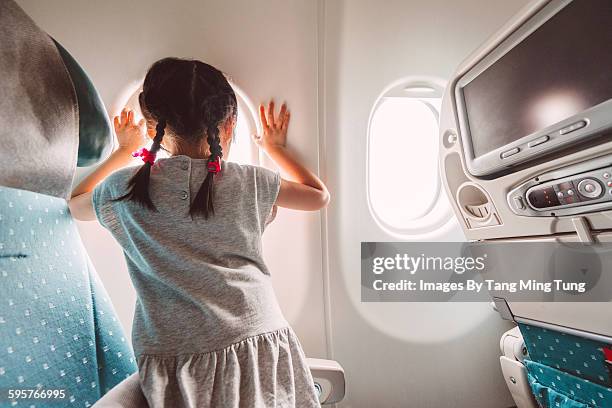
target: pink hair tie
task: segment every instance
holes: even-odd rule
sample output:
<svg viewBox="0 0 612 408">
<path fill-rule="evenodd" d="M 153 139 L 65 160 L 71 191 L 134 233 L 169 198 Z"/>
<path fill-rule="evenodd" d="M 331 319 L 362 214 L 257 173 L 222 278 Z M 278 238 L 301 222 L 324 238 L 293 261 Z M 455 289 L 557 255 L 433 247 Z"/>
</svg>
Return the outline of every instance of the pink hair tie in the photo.
<svg viewBox="0 0 612 408">
<path fill-rule="evenodd" d="M 207 165 L 208 172 L 215 174 L 220 172 L 221 168 L 220 158 L 218 156 L 217 159 L 214 161 L 209 161 Z"/>
<path fill-rule="evenodd" d="M 133 152 L 132 155 L 134 157 L 139 157 L 141 158 L 143 162 L 153 165 L 156 159 L 156 154 L 151 152 L 147 149 L 143 147 L 137 151 Z"/>
</svg>

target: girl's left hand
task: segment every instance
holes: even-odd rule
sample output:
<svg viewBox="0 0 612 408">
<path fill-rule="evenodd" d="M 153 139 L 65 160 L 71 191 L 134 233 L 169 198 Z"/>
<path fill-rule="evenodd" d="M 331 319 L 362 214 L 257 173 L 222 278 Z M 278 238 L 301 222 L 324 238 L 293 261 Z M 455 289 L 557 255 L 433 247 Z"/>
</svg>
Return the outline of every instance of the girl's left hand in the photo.
<svg viewBox="0 0 612 408">
<path fill-rule="evenodd" d="M 267 108 L 261 103 L 259 107 L 260 120 L 262 125 L 263 131 L 263 135 L 253 135 L 253 141 L 267 152 L 275 148 L 285 148 L 287 143 L 287 132 L 290 119 L 290 113 L 285 103 L 283 103 L 277 117 L 275 114 L 275 106 L 274 101 L 270 101 Z"/>
<path fill-rule="evenodd" d="M 119 145 L 119 149 L 131 153 L 143 145 L 145 141 L 145 133 L 144 129 L 145 121 L 144 119 L 140 120 L 137 124 L 134 121 L 134 112 L 124 108 L 119 116 L 114 117 L 114 127 L 117 137 Z"/>
</svg>

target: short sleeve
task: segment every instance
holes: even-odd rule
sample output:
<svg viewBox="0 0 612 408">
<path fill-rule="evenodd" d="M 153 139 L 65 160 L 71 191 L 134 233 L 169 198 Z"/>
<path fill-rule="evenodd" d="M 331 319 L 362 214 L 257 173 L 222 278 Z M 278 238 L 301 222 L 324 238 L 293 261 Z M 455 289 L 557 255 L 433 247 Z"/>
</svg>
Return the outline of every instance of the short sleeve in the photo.
<svg viewBox="0 0 612 408">
<path fill-rule="evenodd" d="M 118 228 L 119 223 L 113 204 L 112 186 L 108 178 L 99 184 L 98 184 L 93 191 L 92 198 L 92 204 L 97 218 L 102 226 L 114 233 L 118 232 Z"/>
<path fill-rule="evenodd" d="M 275 203 L 279 193 L 281 181 L 280 173 L 261 167 L 255 167 L 256 176 L 255 178 L 256 184 L 257 204 L 262 232 L 268 224 L 274 220 L 276 213 L 276 208 Z"/>
</svg>

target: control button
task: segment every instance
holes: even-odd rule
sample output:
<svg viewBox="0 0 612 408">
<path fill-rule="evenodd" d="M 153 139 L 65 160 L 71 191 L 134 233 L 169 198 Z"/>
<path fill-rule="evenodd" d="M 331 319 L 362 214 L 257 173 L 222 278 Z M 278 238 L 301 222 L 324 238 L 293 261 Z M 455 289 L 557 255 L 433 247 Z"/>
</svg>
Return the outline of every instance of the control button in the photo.
<svg viewBox="0 0 612 408">
<path fill-rule="evenodd" d="M 606 172 L 604 173 L 602 174 L 604 175 L 602 175 L 604 179 L 606 179 L 610 178 L 610 173 Z"/>
<path fill-rule="evenodd" d="M 188 197 L 188 193 L 185 191 L 181 191 L 180 196 L 180 197 L 182 200 L 186 200 Z"/>
<path fill-rule="evenodd" d="M 570 189 L 571 190 L 567 190 L 567 192 L 568 196 L 572 196 L 574 195 L 574 191 Z"/>
<path fill-rule="evenodd" d="M 541 209 L 554 207 L 558 206 L 562 204 L 557 197 L 557 195 L 553 187 L 544 187 L 536 186 L 527 193 L 527 199 L 530 205 L 536 210 Z"/>
<path fill-rule="evenodd" d="M 593 179 L 584 179 L 578 183 L 578 190 L 581 195 L 588 198 L 596 198 L 600 196 L 603 190 L 603 189 L 599 182 Z"/>
<path fill-rule="evenodd" d="M 587 125 L 586 121 L 582 120 L 581 120 L 564 128 L 560 130 L 560 134 L 563 135 L 570 133 L 579 129 L 583 128 Z"/>
<path fill-rule="evenodd" d="M 501 153 L 501 155 L 500 155 L 502 159 L 509 157 L 518 153 L 521 150 L 517 147 Z"/>
<path fill-rule="evenodd" d="M 546 135 L 539 138 L 535 139 L 528 143 L 528 147 L 531 148 L 535 147 L 549 141 L 550 137 L 547 135 Z"/>
<path fill-rule="evenodd" d="M 612 187 L 612 181 L 608 181 L 607 184 L 608 187 Z"/>
<path fill-rule="evenodd" d="M 526 208 L 525 204 L 523 201 L 522 197 L 518 196 L 517 196 L 513 198 L 515 206 L 515 207 L 520 210 L 522 210 Z"/>
<path fill-rule="evenodd" d="M 564 195 L 563 192 L 562 193 L 561 191 L 557 193 L 557 195 L 559 198 L 563 198 Z"/>
</svg>

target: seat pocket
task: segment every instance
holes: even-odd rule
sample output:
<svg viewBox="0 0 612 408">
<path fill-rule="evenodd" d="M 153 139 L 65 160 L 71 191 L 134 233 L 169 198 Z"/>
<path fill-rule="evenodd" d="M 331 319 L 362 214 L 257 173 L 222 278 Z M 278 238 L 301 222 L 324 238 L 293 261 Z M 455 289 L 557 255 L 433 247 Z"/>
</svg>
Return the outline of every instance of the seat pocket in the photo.
<svg viewBox="0 0 612 408">
<path fill-rule="evenodd" d="M 612 408 L 612 388 L 601 385 L 542 364 L 529 360 L 525 360 L 530 385 L 536 399 L 542 408 Z"/>
</svg>

